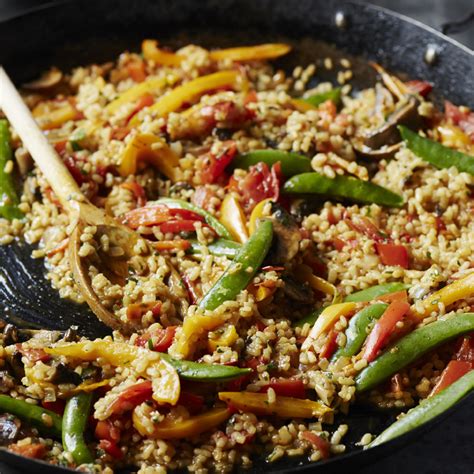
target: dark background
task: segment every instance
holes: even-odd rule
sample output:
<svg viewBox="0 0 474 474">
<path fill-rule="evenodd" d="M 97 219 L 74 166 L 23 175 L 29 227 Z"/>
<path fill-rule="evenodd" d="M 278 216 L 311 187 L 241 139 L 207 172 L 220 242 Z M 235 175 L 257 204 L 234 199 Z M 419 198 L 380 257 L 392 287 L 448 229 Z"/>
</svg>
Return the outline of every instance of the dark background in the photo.
<svg viewBox="0 0 474 474">
<path fill-rule="evenodd" d="M 368 466 L 359 472 L 366 474 L 398 474 L 402 472 L 422 474 L 474 474 L 474 400 L 470 401 L 462 411 L 458 411 L 448 419 L 434 427 L 414 444 L 409 445 L 394 454 Z M 437 29 L 441 29 L 443 24 L 461 21 L 474 13 L 474 0 L 375 0 L 370 3 L 385 7 L 416 19 Z M 49 0 L 0 0 L 0 20 L 26 10 L 35 5 L 49 3 Z M 474 20 L 460 32 L 451 34 L 451 37 L 473 49 L 474 45 Z M 20 472 L 0 465 L 0 474 L 20 474 Z M 353 469 L 350 474 L 358 474 Z"/>
</svg>

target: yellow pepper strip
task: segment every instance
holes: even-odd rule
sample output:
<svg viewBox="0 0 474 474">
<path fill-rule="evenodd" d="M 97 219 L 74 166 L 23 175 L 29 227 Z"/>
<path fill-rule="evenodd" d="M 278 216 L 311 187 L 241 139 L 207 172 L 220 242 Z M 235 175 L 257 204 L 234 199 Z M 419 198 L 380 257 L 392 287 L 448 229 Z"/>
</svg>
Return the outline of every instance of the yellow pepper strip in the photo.
<svg viewBox="0 0 474 474">
<path fill-rule="evenodd" d="M 268 198 L 259 202 L 254 208 L 250 216 L 249 223 L 249 234 L 253 234 L 257 227 L 257 220 L 265 216 L 264 213 L 264 209 L 266 204 L 272 201 L 272 199 Z"/>
<path fill-rule="evenodd" d="M 222 334 L 216 334 L 210 335 L 208 342 L 208 347 L 210 351 L 215 351 L 219 346 L 228 347 L 232 346 L 239 337 L 237 332 L 235 326 L 231 324 L 231 325 L 227 326 Z"/>
<path fill-rule="evenodd" d="M 69 103 L 65 103 L 64 105 L 58 108 L 48 111 L 44 111 L 45 107 L 40 104 L 34 109 L 32 113 L 41 129 L 44 130 L 49 130 L 60 127 L 65 123 L 76 118 L 77 114 L 77 110 Z"/>
<path fill-rule="evenodd" d="M 174 53 L 162 50 L 158 46 L 158 42 L 154 40 L 147 39 L 142 42 L 142 53 L 145 59 L 154 61 L 156 64 L 166 66 L 179 66 L 184 58 L 184 57 Z"/>
<path fill-rule="evenodd" d="M 462 148 L 466 147 L 471 148 L 471 141 L 468 135 L 462 131 L 459 127 L 451 124 L 444 124 L 437 127 L 437 129 L 441 139 L 441 143 L 446 146 L 451 147 L 458 148 Z"/>
<path fill-rule="evenodd" d="M 263 60 L 276 58 L 286 54 L 291 50 L 291 46 L 281 43 L 270 43 L 255 46 L 239 47 L 215 50 L 210 52 L 210 58 L 215 61 L 228 59 L 234 61 L 242 61 Z"/>
<path fill-rule="evenodd" d="M 129 367 L 144 377 L 152 381 L 153 399 L 159 403 L 168 403 L 175 406 L 178 401 L 180 393 L 180 383 L 178 373 L 170 364 L 161 359 L 159 354 L 144 348 L 134 346 L 124 343 L 113 342 L 101 339 L 61 345 L 43 349 L 49 354 L 55 356 L 63 356 L 86 361 L 95 361 L 99 358 L 116 367 Z"/>
<path fill-rule="evenodd" d="M 333 410 L 319 401 L 282 396 L 277 396 L 275 402 L 270 404 L 266 393 L 244 392 L 218 392 L 219 399 L 240 410 L 254 413 L 260 415 L 277 416 L 283 418 L 309 418 L 320 417 Z"/>
<path fill-rule="evenodd" d="M 241 243 L 245 243 L 249 237 L 246 222 L 245 214 L 237 198 L 234 194 L 227 194 L 222 203 L 220 210 L 220 221 L 229 231 L 234 239 L 235 240 Z"/>
<path fill-rule="evenodd" d="M 303 113 L 308 111 L 311 110 L 316 110 L 319 108 L 315 106 L 304 100 L 300 99 L 291 99 L 290 102 L 298 111 Z"/>
<path fill-rule="evenodd" d="M 178 421 L 166 419 L 154 427 L 153 432 L 150 434 L 147 428 L 142 422 L 139 415 L 134 411 L 132 419 L 134 427 L 142 436 L 151 438 L 166 439 L 186 439 L 212 429 L 226 421 L 231 415 L 231 410 L 227 408 L 215 408 L 203 414 L 191 417 L 185 420 Z"/>
<path fill-rule="evenodd" d="M 157 79 L 148 79 L 143 82 L 133 86 L 122 93 L 119 97 L 108 104 L 105 109 L 108 113 L 113 114 L 123 105 L 126 103 L 134 102 L 144 95 L 148 93 L 158 92 L 171 82 L 164 78 L 159 78 Z"/>
<path fill-rule="evenodd" d="M 88 382 L 84 382 L 79 385 L 74 389 L 70 393 L 90 392 L 94 391 L 98 388 L 109 385 L 110 381 L 110 379 L 105 379 L 98 382 L 92 383 Z"/>
<path fill-rule="evenodd" d="M 162 138 L 151 134 L 138 134 L 132 138 L 125 148 L 119 168 L 120 175 L 124 177 L 135 174 L 137 170 L 140 161 L 146 161 L 152 165 L 164 175 L 172 181 L 177 181 L 177 167 L 179 167 L 179 158 L 171 149 Z"/>
<path fill-rule="evenodd" d="M 334 325 L 341 316 L 345 316 L 351 313 L 356 308 L 356 304 L 353 302 L 348 302 L 344 303 L 341 303 L 330 305 L 323 310 L 314 324 L 308 336 L 302 345 L 301 350 L 308 350 L 313 342 L 324 332 Z"/>
<path fill-rule="evenodd" d="M 226 319 L 225 315 L 206 316 L 196 313 L 189 316 L 186 316 L 178 336 L 175 347 L 175 351 L 185 359 L 194 351 L 194 345 L 205 333 L 213 330 L 222 325 Z"/>
<path fill-rule="evenodd" d="M 423 309 L 420 313 L 415 309 L 416 305 L 412 307 L 412 310 L 415 315 L 421 318 L 427 317 L 434 311 L 438 311 L 438 304 L 441 303 L 446 307 L 461 299 L 468 298 L 474 295 L 474 273 L 470 273 L 470 274 L 446 286 L 440 290 L 427 297 L 426 299 L 422 301 Z"/>
<path fill-rule="evenodd" d="M 261 284 L 256 284 L 258 285 L 251 284 L 247 289 L 254 297 L 257 302 L 260 302 L 265 300 L 275 293 L 275 292 L 277 288 L 276 286 L 272 287 L 265 286 Z"/>
<path fill-rule="evenodd" d="M 236 87 L 238 80 L 241 76 L 238 71 L 230 70 L 226 70 L 199 77 L 173 89 L 162 97 L 153 105 L 145 110 L 159 117 L 164 116 L 179 109 L 184 104 L 193 101 L 199 96 L 208 91 L 222 87 Z M 141 122 L 136 114 L 130 121 L 131 126 L 136 126 Z"/>
<path fill-rule="evenodd" d="M 301 282 L 307 282 L 311 288 L 317 291 L 333 296 L 333 304 L 339 299 L 339 295 L 337 289 L 334 285 L 320 277 L 314 275 L 310 267 L 306 265 L 302 264 L 298 264 L 295 268 L 295 275 L 297 279 Z"/>
</svg>

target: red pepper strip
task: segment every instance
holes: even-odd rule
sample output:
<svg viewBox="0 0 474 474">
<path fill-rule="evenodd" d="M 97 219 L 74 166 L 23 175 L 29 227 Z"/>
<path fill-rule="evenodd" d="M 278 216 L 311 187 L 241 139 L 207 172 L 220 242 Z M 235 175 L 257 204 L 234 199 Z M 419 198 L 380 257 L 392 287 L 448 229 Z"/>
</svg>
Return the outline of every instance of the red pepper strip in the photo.
<svg viewBox="0 0 474 474">
<path fill-rule="evenodd" d="M 50 360 L 51 356 L 45 352 L 42 348 L 28 348 L 30 349 L 23 348 L 22 344 L 16 344 L 16 348 L 23 356 L 27 358 L 29 362 L 33 364 L 39 361 L 46 362 Z"/>
<path fill-rule="evenodd" d="M 301 436 L 304 439 L 310 442 L 320 453 L 322 458 L 325 459 L 329 458 L 330 454 L 330 443 L 326 440 L 320 436 L 310 431 L 304 431 Z"/>
<path fill-rule="evenodd" d="M 96 439 L 101 440 L 105 439 L 111 442 L 118 442 L 120 439 L 121 433 L 119 428 L 114 425 L 113 421 L 110 418 L 105 420 L 98 420 L 95 430 L 95 435 Z"/>
<path fill-rule="evenodd" d="M 153 95 L 149 94 L 144 94 L 143 96 L 139 98 L 136 105 L 129 115 L 126 117 L 125 122 L 128 124 L 129 121 L 140 111 L 144 108 L 153 105 L 154 101 Z"/>
<path fill-rule="evenodd" d="M 208 161 L 207 165 L 203 171 L 201 178 L 203 182 L 209 184 L 217 182 L 222 175 L 223 177 L 226 167 L 231 163 L 235 156 L 237 152 L 235 142 L 231 141 L 227 142 L 227 147 L 221 155 L 217 157 L 209 153 L 208 156 Z"/>
<path fill-rule="evenodd" d="M 204 397 L 194 394 L 190 392 L 185 392 L 181 391 L 180 396 L 178 401 L 178 405 L 181 405 L 187 408 L 190 413 L 194 415 L 202 411 L 202 409 L 204 406 Z"/>
<path fill-rule="evenodd" d="M 144 381 L 133 385 L 124 390 L 115 401 L 112 402 L 110 409 L 111 414 L 120 415 L 127 411 L 131 410 L 142 403 L 152 398 L 152 381 Z"/>
<path fill-rule="evenodd" d="M 169 209 L 166 206 L 160 205 L 143 207 L 125 213 L 122 218 L 122 223 L 134 229 L 135 229 L 141 226 L 151 226 L 160 224 L 167 221 L 170 217 Z"/>
<path fill-rule="evenodd" d="M 451 360 L 446 367 L 442 373 L 440 378 L 437 383 L 433 388 L 429 396 L 430 397 L 438 393 L 449 386 L 467 373 L 473 370 L 471 362 L 460 360 Z"/>
<path fill-rule="evenodd" d="M 81 186 L 85 181 L 84 176 L 72 156 L 68 156 L 64 159 L 64 163 L 70 173 L 78 185 Z"/>
<path fill-rule="evenodd" d="M 473 370 L 474 368 L 474 333 L 471 333 L 470 335 L 463 338 L 461 346 L 458 351 L 456 355 L 456 359 L 460 361 L 466 361 L 471 363 Z"/>
<path fill-rule="evenodd" d="M 197 294 L 193 284 L 187 275 L 183 275 L 182 277 L 182 281 L 186 289 L 187 295 L 188 293 L 188 298 L 191 303 L 191 304 L 195 304 L 198 300 L 199 298 L 198 294 Z"/>
<path fill-rule="evenodd" d="M 127 182 L 120 184 L 121 187 L 130 191 L 133 193 L 137 201 L 137 206 L 141 208 L 141 207 L 146 206 L 145 205 L 147 201 L 145 192 L 142 186 L 139 184 L 135 182 Z"/>
<path fill-rule="evenodd" d="M 117 459 L 122 459 L 123 455 L 123 454 L 119 447 L 116 443 L 106 439 L 101 439 L 98 447 L 114 458 Z"/>
<path fill-rule="evenodd" d="M 411 306 L 406 301 L 397 300 L 391 303 L 377 322 L 369 335 L 363 357 L 369 362 L 372 362 L 376 357 L 380 349 L 384 347 L 390 336 L 396 327 L 396 323 L 402 319 Z"/>
<path fill-rule="evenodd" d="M 134 81 L 139 83 L 144 81 L 146 78 L 145 64 L 144 61 L 140 60 L 134 60 L 127 65 L 127 71 L 129 75 Z"/>
<path fill-rule="evenodd" d="M 338 347 L 337 341 L 338 331 L 337 331 L 333 329 L 332 328 L 327 337 L 327 339 L 319 355 L 320 360 L 321 359 L 329 359 L 334 353 Z"/>
<path fill-rule="evenodd" d="M 199 221 L 204 222 L 204 217 L 201 215 L 193 211 L 187 209 L 173 208 L 169 208 L 169 211 L 170 215 L 176 217 L 187 220 Z"/>
<path fill-rule="evenodd" d="M 304 383 L 299 379 L 272 378 L 269 384 L 265 385 L 260 389 L 260 393 L 266 393 L 270 387 L 275 391 L 276 395 L 283 396 L 305 399 L 306 397 L 306 392 Z"/>
<path fill-rule="evenodd" d="M 383 295 L 375 299 L 378 301 L 387 302 L 385 303 L 390 303 L 394 301 L 402 301 L 407 302 L 408 300 L 408 295 L 406 290 L 401 290 L 403 291 L 399 291 Z"/>
<path fill-rule="evenodd" d="M 413 93 L 417 93 L 419 94 L 423 97 L 427 96 L 432 89 L 433 89 L 433 85 L 430 83 L 425 81 L 419 80 L 410 80 L 412 81 L 405 82 L 405 84 Z"/>
<path fill-rule="evenodd" d="M 164 233 L 172 233 L 174 234 L 182 232 L 195 232 L 195 226 L 196 220 L 180 219 L 173 219 L 161 224 L 160 225 L 160 230 Z M 203 226 L 207 226 L 204 223 Z"/>
<path fill-rule="evenodd" d="M 403 268 L 407 269 L 409 265 L 409 259 L 407 250 L 405 246 L 389 243 L 384 243 L 376 242 L 375 246 L 377 252 L 380 257 L 381 262 L 385 265 L 394 266 L 399 266 Z"/>
<path fill-rule="evenodd" d="M 46 401 L 42 401 L 41 404 L 45 409 L 52 411 L 57 414 L 62 416 L 64 412 L 65 406 L 65 401 L 61 399 L 57 399 L 56 401 L 52 402 Z"/>
</svg>

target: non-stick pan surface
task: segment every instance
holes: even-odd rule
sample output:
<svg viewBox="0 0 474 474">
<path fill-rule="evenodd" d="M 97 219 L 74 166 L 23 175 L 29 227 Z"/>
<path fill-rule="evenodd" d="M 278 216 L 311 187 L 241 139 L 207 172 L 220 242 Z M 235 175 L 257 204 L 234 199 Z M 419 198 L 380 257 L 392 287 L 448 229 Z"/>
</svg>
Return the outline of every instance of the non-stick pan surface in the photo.
<svg viewBox="0 0 474 474">
<path fill-rule="evenodd" d="M 354 65 L 354 89 L 372 84 L 374 73 L 367 65 L 367 59 L 375 60 L 392 70 L 409 77 L 428 80 L 434 83 L 437 101 L 445 98 L 474 108 L 474 57 L 471 51 L 419 23 L 381 9 L 356 3 L 322 0 L 209 0 L 203 2 L 192 0 L 99 0 L 71 0 L 56 3 L 3 23 L 0 28 L 0 61 L 19 83 L 31 79 L 52 64 L 67 70 L 77 65 L 111 60 L 123 50 L 137 49 L 143 37 L 158 37 L 164 44 L 176 46 L 192 42 L 212 47 L 275 41 L 289 41 L 295 52 L 278 64 L 288 70 L 297 64 L 322 61 L 326 57 L 351 57 Z M 59 298 L 44 276 L 43 262 L 31 259 L 31 246 L 19 242 L 7 247 L 0 247 L 0 308 L 6 318 L 20 326 L 66 329 L 71 325 L 79 325 L 81 333 L 90 337 L 102 336 L 109 331 L 86 308 Z M 398 448 L 432 425 L 427 425 L 380 447 L 364 451 L 354 445 L 365 432 L 379 433 L 393 420 L 396 413 L 381 412 L 367 407 L 354 407 L 349 416 L 337 421 L 349 423 L 350 429 L 345 441 L 348 445 L 347 454 L 313 465 L 302 459 L 288 459 L 268 465 L 264 459 L 257 459 L 251 472 L 295 472 L 299 471 L 334 472 L 359 467 Z M 0 449 L 0 459 L 18 467 L 23 472 L 59 472 L 63 469 L 19 457 Z M 334 79 L 335 73 L 327 72 L 327 79 Z M 462 410 L 463 402 L 454 409 Z"/>
</svg>

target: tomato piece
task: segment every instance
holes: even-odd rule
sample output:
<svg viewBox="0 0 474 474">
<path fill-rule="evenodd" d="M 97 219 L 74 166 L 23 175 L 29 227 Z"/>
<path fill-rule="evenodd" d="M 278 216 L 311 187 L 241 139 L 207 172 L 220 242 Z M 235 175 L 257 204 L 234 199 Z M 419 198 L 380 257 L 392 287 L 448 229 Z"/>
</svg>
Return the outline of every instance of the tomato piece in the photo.
<svg viewBox="0 0 474 474">
<path fill-rule="evenodd" d="M 119 428 L 114 425 L 113 421 L 110 418 L 105 420 L 98 420 L 95 430 L 95 435 L 96 439 L 103 440 L 107 440 L 111 442 L 115 443 L 119 441 L 121 436 L 121 432 Z"/>
<path fill-rule="evenodd" d="M 333 329 L 332 328 L 327 337 L 327 339 L 319 355 L 320 359 L 329 359 L 334 353 L 338 347 L 337 342 L 338 331 L 337 331 Z"/>
<path fill-rule="evenodd" d="M 72 156 L 68 156 L 63 159 L 65 165 L 72 176 L 78 185 L 81 186 L 85 181 L 84 176 L 82 173 L 75 160 Z"/>
<path fill-rule="evenodd" d="M 145 192 L 142 186 L 139 184 L 135 182 L 128 182 L 120 184 L 121 187 L 130 191 L 133 193 L 136 199 L 138 208 L 139 207 L 144 207 L 147 201 Z"/>
<path fill-rule="evenodd" d="M 53 402 L 47 401 L 42 401 L 41 404 L 45 409 L 52 411 L 57 414 L 62 416 L 64 412 L 65 406 L 65 401 L 61 399 L 57 399 L 57 400 Z"/>
<path fill-rule="evenodd" d="M 16 444 L 12 444 L 8 446 L 8 450 L 25 457 L 36 459 L 43 459 L 46 453 L 46 447 L 44 444 L 36 443 L 32 443 L 30 444 L 22 445 Z"/>
<path fill-rule="evenodd" d="M 42 348 L 29 348 L 27 349 L 22 346 L 22 344 L 16 344 L 16 348 L 22 355 L 26 357 L 31 364 L 33 364 L 39 361 L 46 362 L 50 360 L 51 356 L 45 352 Z"/>
<path fill-rule="evenodd" d="M 142 303 L 138 303 L 130 304 L 127 308 L 126 314 L 129 321 L 137 321 L 141 319 L 143 315 L 147 313 L 148 311 L 152 311 L 153 316 L 156 317 L 160 315 L 162 305 L 161 301 L 146 304 Z"/>
<path fill-rule="evenodd" d="M 376 323 L 369 335 L 363 357 L 369 362 L 372 362 L 376 357 L 380 349 L 382 349 L 386 344 L 390 336 L 396 328 L 396 323 L 401 320 L 408 311 L 410 306 L 406 301 L 396 300 L 390 303 L 390 304 L 381 317 Z"/>
<path fill-rule="evenodd" d="M 202 411 L 202 409 L 204 406 L 204 397 L 194 394 L 190 392 L 185 392 L 181 391 L 179 399 L 178 404 L 186 407 L 191 414 L 196 414 Z"/>
<path fill-rule="evenodd" d="M 405 84 L 412 92 L 420 94 L 422 97 L 426 97 L 431 91 L 433 89 L 433 85 L 430 83 L 426 81 L 418 80 L 410 80 L 412 81 L 407 81 Z"/>
<path fill-rule="evenodd" d="M 304 383 L 300 379 L 296 379 L 288 378 L 290 379 L 280 378 L 272 378 L 269 384 L 263 386 L 260 390 L 261 393 L 266 393 L 270 387 L 275 391 L 276 395 L 283 396 L 299 398 L 304 399 L 306 398 L 306 392 Z"/>
<path fill-rule="evenodd" d="M 474 333 L 472 333 L 468 336 L 465 336 L 462 340 L 461 346 L 456 354 L 456 359 L 460 361 L 466 361 L 471 363 L 474 369 Z"/>
<path fill-rule="evenodd" d="M 304 439 L 310 442 L 320 453 L 322 458 L 325 459 L 329 458 L 330 454 L 330 444 L 327 440 L 316 434 L 310 431 L 304 431 L 301 436 Z"/>
<path fill-rule="evenodd" d="M 256 204 L 266 199 L 278 200 L 280 195 L 281 169 L 280 163 L 273 164 L 271 170 L 266 163 L 260 162 L 255 165 L 250 167 L 246 176 L 237 182 L 237 190 L 242 197 L 242 203 L 246 211 L 249 212 L 254 208 Z"/>
<path fill-rule="evenodd" d="M 111 414 L 120 415 L 134 408 L 152 397 L 152 381 L 144 381 L 133 385 L 124 390 L 118 397 L 117 399 L 113 401 L 110 408 Z"/>
<path fill-rule="evenodd" d="M 201 117 L 205 118 L 209 127 L 211 128 L 217 125 L 222 128 L 233 129 L 241 128 L 244 124 L 255 117 L 255 113 L 245 107 L 240 106 L 231 101 L 222 101 L 212 105 L 204 106 L 200 112 Z"/>
<path fill-rule="evenodd" d="M 185 287 L 187 292 L 188 298 L 191 304 L 195 304 L 198 301 L 199 297 L 194 286 L 194 285 L 189 278 L 186 274 L 182 276 L 182 281 Z"/>
<path fill-rule="evenodd" d="M 231 141 L 226 142 L 226 147 L 223 153 L 216 157 L 211 153 L 206 154 L 207 162 L 201 174 L 201 179 L 203 183 L 210 184 L 217 182 L 220 178 L 224 176 L 225 170 L 235 157 L 237 150 L 235 143 Z"/>
<path fill-rule="evenodd" d="M 376 242 L 375 247 L 381 261 L 384 265 L 393 266 L 399 266 L 406 269 L 409 267 L 409 259 L 408 252 L 405 246 L 396 244 L 388 243 L 384 243 Z"/>
<path fill-rule="evenodd" d="M 50 258 L 56 254 L 62 252 L 67 249 L 69 243 L 69 239 L 68 237 L 63 240 L 55 247 L 49 251 L 46 254 L 48 258 Z"/>
<path fill-rule="evenodd" d="M 390 388 L 391 392 L 395 393 L 399 393 L 403 391 L 403 388 L 402 377 L 400 373 L 396 373 L 391 377 L 390 382 Z"/>
<path fill-rule="evenodd" d="M 135 107 L 134 108 L 126 118 L 125 121 L 128 124 L 131 119 L 140 111 L 145 108 L 150 106 L 153 105 L 154 101 L 154 97 L 150 94 L 145 94 L 139 98 Z"/>
<path fill-rule="evenodd" d="M 201 215 L 193 211 L 187 209 L 171 208 L 170 207 L 169 212 L 172 216 L 186 220 L 200 221 L 203 222 L 205 218 Z"/>
<path fill-rule="evenodd" d="M 433 396 L 449 386 L 464 375 L 472 370 L 473 370 L 472 363 L 468 361 L 460 360 L 451 360 L 446 367 L 442 373 L 440 378 L 436 384 L 433 388 L 429 396 Z"/>
<path fill-rule="evenodd" d="M 211 199 L 215 197 L 215 192 L 207 187 L 205 186 L 200 186 L 196 188 L 196 189 L 192 197 L 192 203 L 201 208 L 206 210 L 210 210 L 210 203 Z"/>
<path fill-rule="evenodd" d="M 173 341 L 176 331 L 176 326 L 168 326 L 170 327 L 156 329 L 151 332 L 147 332 L 136 339 L 135 345 L 148 348 L 158 352 L 166 352 L 171 345 Z"/>
<path fill-rule="evenodd" d="M 470 137 L 471 141 L 474 141 L 474 112 L 463 111 L 458 107 L 448 101 L 445 101 L 445 118 L 449 121 L 458 126 Z"/>
<path fill-rule="evenodd" d="M 99 448 L 101 449 L 111 456 L 116 459 L 122 459 L 123 455 L 122 451 L 116 443 L 107 439 L 102 439 L 99 443 Z"/>
<path fill-rule="evenodd" d="M 355 221 L 349 218 L 346 218 L 345 221 L 348 225 L 350 227 L 354 230 L 365 235 L 369 238 L 375 240 L 373 241 L 379 242 L 387 239 L 387 236 L 379 230 L 379 229 L 372 221 L 372 220 L 364 216 L 357 216 L 357 220 Z"/>
<path fill-rule="evenodd" d="M 145 64 L 144 61 L 140 60 L 135 60 L 130 62 L 127 66 L 127 71 L 130 77 L 136 82 L 143 82 L 146 78 Z"/>
</svg>

